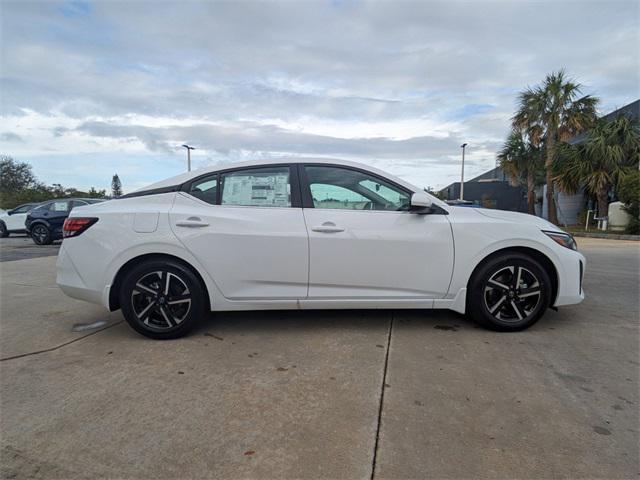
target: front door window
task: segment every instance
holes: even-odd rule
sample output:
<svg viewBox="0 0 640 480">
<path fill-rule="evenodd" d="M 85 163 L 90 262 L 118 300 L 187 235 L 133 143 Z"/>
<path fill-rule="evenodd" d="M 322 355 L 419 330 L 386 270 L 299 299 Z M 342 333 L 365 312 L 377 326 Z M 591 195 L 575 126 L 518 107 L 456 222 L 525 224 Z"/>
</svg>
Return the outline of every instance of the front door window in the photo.
<svg viewBox="0 0 640 480">
<path fill-rule="evenodd" d="M 357 210 L 392 211 L 407 211 L 410 204 L 410 194 L 394 185 L 379 178 L 357 170 L 331 166 L 306 166 L 305 169 L 315 209 L 316 208 Z"/>
</svg>

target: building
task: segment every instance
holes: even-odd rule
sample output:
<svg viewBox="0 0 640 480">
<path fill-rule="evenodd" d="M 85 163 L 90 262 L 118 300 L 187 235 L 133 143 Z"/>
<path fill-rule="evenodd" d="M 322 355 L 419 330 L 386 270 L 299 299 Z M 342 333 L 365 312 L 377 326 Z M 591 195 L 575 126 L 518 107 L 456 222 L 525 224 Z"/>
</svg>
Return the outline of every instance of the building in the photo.
<svg viewBox="0 0 640 480">
<path fill-rule="evenodd" d="M 464 183 L 464 199 L 483 207 L 514 211 L 527 212 L 526 189 L 521 186 L 513 186 L 500 167 L 496 167 Z M 556 199 L 558 218 L 561 224 L 570 225 L 581 224 L 583 211 L 596 208 L 583 193 L 568 195 L 561 192 L 556 192 Z M 610 121 L 622 114 L 636 121 L 640 121 L 640 99 L 609 113 L 600 118 L 606 121 Z M 546 184 L 536 189 L 536 214 L 547 218 L 546 195 L 545 197 Z M 455 182 L 439 191 L 446 200 L 454 200 L 459 198 L 460 188 L 460 182 Z M 583 132 L 568 142 L 572 144 L 579 144 L 585 141 L 588 132 Z"/>
<path fill-rule="evenodd" d="M 514 211 L 527 212 L 526 190 L 521 186 L 513 186 L 510 182 L 508 177 L 500 167 L 496 167 L 464 183 L 464 200 L 472 201 L 476 205 L 486 208 L 490 208 Z M 460 182 L 455 182 L 442 189 L 439 193 L 443 195 L 446 200 L 453 200 L 458 199 L 460 195 Z"/>
<path fill-rule="evenodd" d="M 586 218 L 586 211 L 591 210 L 596 211 L 596 206 L 595 201 L 590 199 L 581 192 L 574 195 L 565 194 L 557 190 L 555 195 L 558 219 L 561 224 L 568 225 L 572 225 L 583 223 Z M 640 121 L 640 99 L 613 111 L 608 114 L 601 117 L 605 122 L 611 121 L 622 115 L 628 116 L 632 121 Z M 541 213 L 543 218 L 547 218 L 546 185 L 544 185 L 541 190 L 540 195 L 542 195 L 543 201 Z M 586 140 L 588 133 L 584 132 L 570 139 L 569 144 L 578 145 L 582 143 Z M 610 200 L 615 200 L 614 192 L 610 192 Z"/>
</svg>

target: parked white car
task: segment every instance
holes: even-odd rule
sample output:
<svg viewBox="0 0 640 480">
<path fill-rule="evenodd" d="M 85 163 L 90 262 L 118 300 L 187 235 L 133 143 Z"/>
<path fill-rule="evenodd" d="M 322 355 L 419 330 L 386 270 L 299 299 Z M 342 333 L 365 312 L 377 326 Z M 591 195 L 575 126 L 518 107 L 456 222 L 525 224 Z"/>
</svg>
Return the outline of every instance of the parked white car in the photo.
<svg viewBox="0 0 640 480">
<path fill-rule="evenodd" d="M 283 309 L 444 308 L 467 314 L 480 323 L 496 330 L 518 331 L 535 323 L 549 306 L 571 305 L 583 301 L 582 278 L 586 259 L 578 252 L 574 238 L 543 219 L 520 213 L 450 206 L 399 178 L 354 162 L 319 159 L 293 159 L 252 162 L 190 172 L 158 183 L 120 199 L 74 209 L 64 225 L 64 238 L 57 262 L 57 283 L 68 296 L 104 305 L 109 310 L 121 309 L 127 321 L 137 331 L 151 338 L 175 338 L 188 332 L 206 311 Z"/>
<path fill-rule="evenodd" d="M 28 213 L 30 211 L 40 204 L 38 203 L 28 203 L 16 207 L 16 208 L 9 210 L 0 215 L 0 237 L 4 238 L 9 236 L 12 233 L 26 233 L 25 221 Z"/>
</svg>

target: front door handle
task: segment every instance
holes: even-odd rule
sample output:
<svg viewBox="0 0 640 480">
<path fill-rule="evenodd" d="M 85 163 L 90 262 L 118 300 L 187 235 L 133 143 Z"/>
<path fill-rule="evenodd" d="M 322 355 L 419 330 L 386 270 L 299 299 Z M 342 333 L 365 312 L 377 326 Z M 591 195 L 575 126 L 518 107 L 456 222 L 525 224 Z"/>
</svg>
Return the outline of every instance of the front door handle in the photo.
<svg viewBox="0 0 640 480">
<path fill-rule="evenodd" d="M 176 221 L 176 226 L 180 227 L 195 228 L 200 228 L 209 226 L 209 223 L 204 222 L 198 217 L 190 217 L 185 220 L 177 222 Z"/>
<path fill-rule="evenodd" d="M 331 222 L 324 222 L 322 225 L 318 226 L 312 227 L 312 231 L 316 232 L 325 233 L 334 233 L 343 232 L 345 229 L 341 227 L 336 226 L 335 223 Z"/>
</svg>

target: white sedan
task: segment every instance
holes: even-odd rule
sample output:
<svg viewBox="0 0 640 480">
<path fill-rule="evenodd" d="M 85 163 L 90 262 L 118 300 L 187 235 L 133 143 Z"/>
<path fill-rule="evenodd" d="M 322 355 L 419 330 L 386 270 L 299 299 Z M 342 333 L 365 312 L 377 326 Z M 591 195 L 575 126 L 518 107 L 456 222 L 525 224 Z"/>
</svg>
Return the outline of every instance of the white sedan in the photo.
<svg viewBox="0 0 640 480">
<path fill-rule="evenodd" d="M 529 327 L 540 318 L 548 307 L 576 304 L 584 299 L 582 284 L 585 262 L 572 236 L 541 218 L 514 212 L 450 206 L 399 178 L 354 162 L 321 159 L 281 159 L 210 168 L 177 176 L 116 200 L 74 209 L 64 225 L 64 238 L 57 262 L 57 283 L 68 296 L 104 305 L 109 310 L 121 309 L 130 326 L 145 336 L 162 339 L 179 337 L 189 331 L 207 311 L 285 309 L 444 308 L 468 314 L 476 321 L 495 330 L 515 331 Z"/>
</svg>

